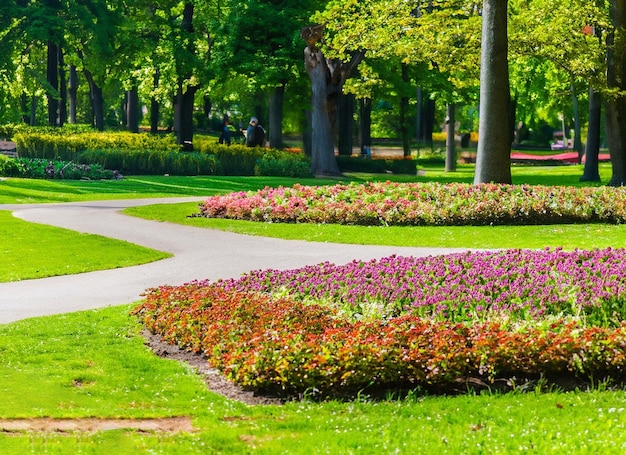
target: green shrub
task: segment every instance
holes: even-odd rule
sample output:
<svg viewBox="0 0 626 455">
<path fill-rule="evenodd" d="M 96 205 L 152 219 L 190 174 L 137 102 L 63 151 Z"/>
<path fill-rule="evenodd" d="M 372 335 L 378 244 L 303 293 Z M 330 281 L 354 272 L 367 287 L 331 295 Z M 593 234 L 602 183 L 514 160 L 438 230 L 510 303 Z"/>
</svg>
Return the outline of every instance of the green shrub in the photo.
<svg viewBox="0 0 626 455">
<path fill-rule="evenodd" d="M 358 157 L 338 156 L 337 161 L 339 167 L 342 172 L 355 172 L 378 173 L 383 173 L 390 172 L 394 174 L 408 174 L 415 175 L 417 171 L 417 162 L 411 159 L 403 160 L 381 160 Z"/>
<path fill-rule="evenodd" d="M 296 177 L 309 175 L 308 161 L 302 154 L 293 154 L 282 151 L 257 147 L 250 148 L 240 144 L 225 145 L 217 143 L 217 138 L 198 135 L 194 143 L 194 152 L 185 152 L 176 144 L 174 135 L 155 135 L 124 132 L 96 132 L 84 126 L 76 126 L 59 128 L 18 126 L 5 129 L 17 144 L 20 155 L 26 158 L 60 161 L 79 163 L 85 165 L 98 165 L 105 169 L 116 170 L 123 174 L 176 175 L 231 175 L 242 176 L 267 175 Z"/>
<path fill-rule="evenodd" d="M 255 167 L 255 175 L 260 176 L 273 176 L 296 177 L 311 177 L 310 162 L 302 155 L 296 155 L 286 152 L 278 152 L 276 153 L 263 155 L 258 161 Z"/>
<path fill-rule="evenodd" d="M 8 157 L 0 154 L 0 175 L 7 177 L 19 177 L 21 173 L 21 168 L 17 159 Z"/>
<path fill-rule="evenodd" d="M 106 170 L 100 165 L 80 164 L 80 163 L 42 159 L 18 158 L 19 159 L 10 158 L 0 155 L 0 175 L 8 177 L 35 178 L 76 179 L 109 179 L 114 178 L 116 174 L 112 171 Z"/>
</svg>

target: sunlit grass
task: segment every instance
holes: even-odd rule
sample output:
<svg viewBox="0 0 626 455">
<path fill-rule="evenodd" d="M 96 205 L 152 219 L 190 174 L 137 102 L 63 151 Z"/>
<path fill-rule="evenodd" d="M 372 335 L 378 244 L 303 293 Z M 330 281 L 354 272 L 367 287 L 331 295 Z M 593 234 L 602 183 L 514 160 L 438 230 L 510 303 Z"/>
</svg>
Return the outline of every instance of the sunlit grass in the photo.
<svg viewBox="0 0 626 455">
<path fill-rule="evenodd" d="M 521 226 L 355 226 L 320 224 L 307 224 L 263 223 L 247 221 L 222 219 L 211 219 L 189 216 L 199 213 L 197 202 L 167 205 L 151 205 L 125 209 L 124 212 L 134 216 L 161 221 L 166 221 L 199 227 L 218 229 L 236 233 L 294 240 L 303 240 L 335 243 L 425 247 L 486 248 L 530 248 L 561 247 L 565 249 L 584 248 L 626 247 L 626 225 L 594 224 L 535 225 Z"/>
<path fill-rule="evenodd" d="M 417 393 L 405 399 L 390 395 L 388 401 L 372 402 L 365 396 L 354 402 L 295 402 L 280 406 L 247 406 L 208 391 L 202 379 L 183 364 L 154 356 L 138 335 L 140 327 L 128 315 L 129 305 L 26 320 L 0 326 L 0 388 L 3 399 L 0 405 L 0 418 L 58 417 L 143 418 L 190 416 L 197 431 L 190 433 L 157 433 L 117 430 L 92 433 L 71 432 L 57 433 L 0 433 L 0 446 L 5 453 L 87 453 L 238 454 L 407 453 L 477 454 L 482 453 L 623 453 L 626 442 L 626 392 L 603 390 L 565 393 L 540 391 L 540 384 L 524 393 L 447 396 L 421 396 Z"/>
<path fill-rule="evenodd" d="M 81 273 L 91 271 L 125 267 L 160 260 L 171 255 L 127 242 L 92 234 L 88 234 L 27 222 L 16 218 L 8 211 L 0 210 L 0 250 L 2 257 L 0 264 L 0 282 L 16 281 L 62 275 Z"/>
<path fill-rule="evenodd" d="M 0 446 L 5 453 L 94 453 L 230 454 L 403 453 L 477 454 L 482 453 L 623 453 L 626 449 L 626 395 L 623 391 L 561 392 L 538 393 L 540 387 L 527 393 L 470 395 L 434 397 L 422 396 L 371 403 L 366 397 L 351 403 L 291 403 L 284 406 L 245 406 L 209 392 L 200 378 L 180 363 L 155 357 L 143 344 L 136 322 L 127 316 L 130 305 L 21 321 L 0 326 L 0 418 L 58 417 L 161 417 L 179 415 L 192 416 L 196 433 L 168 434 L 117 430 L 93 433 L 0 433 Z M 622 226 L 585 225 L 581 226 L 451 228 L 400 228 L 272 225 L 185 217 L 197 210 L 195 203 L 145 208 L 144 216 L 252 234 L 326 241 L 397 244 L 402 245 L 488 247 L 540 247 L 556 245 L 584 248 L 625 245 Z M 0 183 L 1 203 L 66 201 L 167 196 L 199 196 L 294 183 L 292 179 L 143 177 L 119 182 L 60 182 L 7 180 Z M 514 169 L 514 183 L 576 184 L 582 168 L 571 166 L 545 169 L 535 168 Z M 0 224 L 32 236 L 19 242 L 20 260 L 11 261 L 19 271 L 24 257 L 44 254 L 48 249 L 21 249 L 26 243 L 56 238 L 58 232 L 26 233 L 36 227 L 30 223 L 10 224 L 15 220 L 7 215 Z M 472 181 L 474 167 L 468 166 L 451 175 L 433 168 L 423 178 L 444 181 Z M 106 248 L 90 240 L 88 244 L 79 247 L 100 256 Z M 69 233 L 71 238 L 62 255 L 75 254 L 76 233 Z M 10 250 L 12 235 L 1 235 L 0 251 Z M 609 180 L 604 165 L 603 182 Z M 390 176 L 395 180 L 416 178 Z"/>
</svg>

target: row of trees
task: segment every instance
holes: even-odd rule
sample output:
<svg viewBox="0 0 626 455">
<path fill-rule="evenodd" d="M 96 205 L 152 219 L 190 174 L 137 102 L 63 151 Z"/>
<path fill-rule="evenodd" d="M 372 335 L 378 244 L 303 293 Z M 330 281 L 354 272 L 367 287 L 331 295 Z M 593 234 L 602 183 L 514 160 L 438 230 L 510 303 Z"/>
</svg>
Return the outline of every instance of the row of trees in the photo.
<svg viewBox="0 0 626 455">
<path fill-rule="evenodd" d="M 303 1 L 235 0 L 4 0 L 0 6 L 0 21 L 4 28 L 0 33 L 0 121 L 7 122 L 20 119 L 33 124 L 42 105 L 47 109 L 47 123 L 53 126 L 84 120 L 102 131 L 111 112 L 122 112 L 118 122 L 137 132 L 142 106 L 148 106 L 152 132 L 165 123 L 174 129 L 180 144 L 192 143 L 194 122 L 216 107 L 223 112 L 236 108 L 247 116 L 264 114 L 268 96 L 273 113 L 269 130 L 275 146 L 281 146 L 281 111 L 285 89 L 292 82 L 297 94 L 303 81 L 302 44 L 298 34 L 316 8 L 323 7 L 323 2 Z"/>
<path fill-rule="evenodd" d="M 584 180 L 598 180 L 597 157 L 600 141 L 599 97 L 603 97 L 606 105 L 606 140 L 610 150 L 613 164 L 612 185 L 622 185 L 626 175 L 619 129 L 624 124 L 620 109 L 625 106 L 622 86 L 624 79 L 623 22 L 626 6 L 620 0 L 594 1 L 568 0 L 426 0 L 409 2 L 396 0 L 382 2 L 368 0 L 355 2 L 332 1 L 318 19 L 327 25 L 329 43 L 324 50 L 329 56 L 346 60 L 356 51 L 366 50 L 366 62 L 374 69 L 376 59 L 401 68 L 404 79 L 416 83 L 432 97 L 446 102 L 448 122 L 453 123 L 456 105 L 480 103 L 479 142 L 475 182 L 510 182 L 510 151 L 517 125 L 551 114 L 553 121 L 559 112 L 572 121 L 575 131 L 575 146 L 582 156 L 581 125 L 588 120 L 587 159 Z M 366 93 L 384 82 L 383 72 L 369 71 L 347 89 L 357 93 Z M 406 66 L 422 69 L 422 73 L 415 81 L 407 77 Z M 453 168 L 453 154 L 449 153 L 447 168 Z M 589 101 L 589 109 L 580 109 L 581 101 Z"/>
<path fill-rule="evenodd" d="M 397 100 L 398 122 L 406 153 L 410 153 L 409 140 L 412 129 L 423 140 L 432 132 L 435 102 L 445 107 L 447 125 L 454 125 L 459 106 L 480 106 L 480 137 L 476 181 L 510 181 L 509 152 L 518 123 L 537 129 L 539 122 L 554 123 L 559 113 L 573 122 L 577 147 L 582 154 L 581 125 L 588 123 L 586 179 L 597 180 L 597 165 L 592 158 L 600 143 L 599 97 L 605 99 L 607 139 L 613 162 L 613 184 L 623 184 L 626 173 L 622 147 L 623 89 L 625 4 L 620 0 L 362 0 L 305 1 L 289 0 L 158 0 L 5 0 L 0 6 L 0 16 L 5 27 L 0 33 L 0 121 L 14 120 L 17 112 L 31 122 L 43 95 L 50 125 L 74 122 L 81 111 L 99 129 L 104 128 L 108 105 L 123 105 L 123 123 L 136 132 L 140 105 L 149 105 L 151 130 L 155 131 L 170 111 L 179 144 L 192 144 L 194 118 L 217 108 L 223 111 L 235 109 L 269 119 L 269 137 L 272 147 L 282 146 L 283 106 L 292 112 L 310 111 L 308 125 L 300 128 L 310 134 L 315 173 L 337 173 L 333 144 L 338 142 L 340 153 L 351 153 L 355 104 L 359 103 L 361 143 L 366 144 L 373 100 Z M 454 170 L 453 149 L 450 145 L 446 169 Z"/>
</svg>

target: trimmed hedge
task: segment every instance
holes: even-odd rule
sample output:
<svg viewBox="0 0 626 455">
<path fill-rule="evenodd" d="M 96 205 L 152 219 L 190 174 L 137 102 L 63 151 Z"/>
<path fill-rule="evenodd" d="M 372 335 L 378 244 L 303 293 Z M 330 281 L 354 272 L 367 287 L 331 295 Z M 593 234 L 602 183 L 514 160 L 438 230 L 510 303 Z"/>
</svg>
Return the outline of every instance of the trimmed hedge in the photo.
<svg viewBox="0 0 626 455">
<path fill-rule="evenodd" d="M 176 143 L 174 135 L 153 135 L 140 133 L 118 132 L 93 132 L 75 127 L 69 128 L 42 128 L 16 127 L 9 129 L 5 126 L 4 131 L 11 134 L 16 143 L 21 157 L 60 161 L 70 161 L 82 164 L 97 165 L 125 174 L 172 175 L 237 175 L 242 176 L 263 175 L 301 177 L 310 177 L 309 161 L 304 155 L 272 149 L 252 148 L 236 144 L 229 146 L 218 144 L 214 138 L 204 138 L 200 136 L 194 144 L 194 152 L 183 151 Z"/>
</svg>

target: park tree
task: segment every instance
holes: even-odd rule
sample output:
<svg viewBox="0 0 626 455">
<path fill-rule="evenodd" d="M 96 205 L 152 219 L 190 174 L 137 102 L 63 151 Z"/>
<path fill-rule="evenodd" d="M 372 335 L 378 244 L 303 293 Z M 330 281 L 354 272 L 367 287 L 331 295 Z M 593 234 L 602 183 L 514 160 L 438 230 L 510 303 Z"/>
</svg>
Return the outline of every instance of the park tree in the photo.
<svg viewBox="0 0 626 455">
<path fill-rule="evenodd" d="M 363 2 L 332 2 L 319 19 L 326 26 L 329 34 L 324 50 L 329 56 L 347 61 L 351 50 L 356 49 L 365 54 L 365 62 L 372 60 L 385 61 L 388 66 L 400 68 L 398 81 L 394 90 L 400 94 L 400 118 L 405 154 L 408 154 L 406 115 L 410 93 L 416 93 L 416 86 L 420 86 L 420 93 L 430 93 L 429 97 L 436 96 L 446 101 L 452 113 L 457 102 L 474 98 L 478 82 L 476 50 L 481 36 L 475 32 L 480 19 L 479 10 L 474 2 L 429 1 L 419 2 L 404 2 L 400 1 L 386 2 L 367 1 Z M 456 159 L 451 152 L 448 161 L 452 162 Z M 389 81 L 388 73 L 379 75 Z M 454 130 L 451 130 L 452 142 L 453 147 Z"/>
<path fill-rule="evenodd" d="M 607 140 L 611 156 L 612 170 L 612 175 L 609 185 L 616 186 L 623 186 L 626 182 L 626 58 L 626 37 L 623 33 L 626 29 L 626 0 L 611 0 L 609 4 L 610 18 L 612 27 L 607 33 L 607 86 L 606 119 Z"/>
<path fill-rule="evenodd" d="M 480 107 L 479 136 L 474 183 L 511 183 L 510 156 L 512 138 L 509 112 L 510 102 L 510 93 L 508 69 L 507 3 L 508 0 L 485 0 L 483 4 L 482 16 L 483 20 L 482 25 L 480 79 Z"/>
<path fill-rule="evenodd" d="M 284 95 L 289 83 L 300 76 L 302 45 L 300 39 L 300 29 L 307 24 L 309 16 L 324 3 L 310 1 L 292 0 L 283 1 L 278 4 L 273 1 L 259 0 L 231 1 L 223 3 L 222 14 L 216 19 L 219 23 L 214 54 L 218 74 L 226 75 L 229 79 L 233 73 L 247 78 L 249 85 L 256 88 L 256 96 L 269 97 L 269 135 L 270 147 L 282 148 L 282 128 Z M 258 100 L 252 104 L 258 110 L 264 105 L 264 100 Z M 263 119 L 264 112 L 258 111 L 251 113 Z"/>
</svg>

